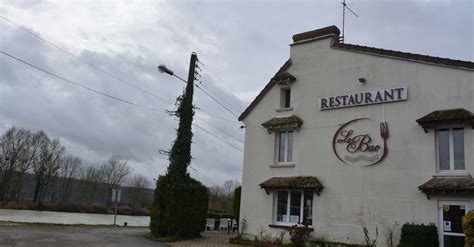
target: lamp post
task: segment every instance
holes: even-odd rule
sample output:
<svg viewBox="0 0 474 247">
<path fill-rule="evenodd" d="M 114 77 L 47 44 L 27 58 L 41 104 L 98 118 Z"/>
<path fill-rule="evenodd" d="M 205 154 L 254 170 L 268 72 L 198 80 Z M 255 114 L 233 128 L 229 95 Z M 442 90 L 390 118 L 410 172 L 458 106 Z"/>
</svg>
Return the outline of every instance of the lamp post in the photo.
<svg viewBox="0 0 474 247">
<path fill-rule="evenodd" d="M 169 152 L 169 165 L 165 174 L 159 177 L 155 191 L 150 224 L 150 229 L 155 236 L 198 236 L 202 228 L 200 224 L 201 220 L 205 222 L 205 217 L 207 210 L 207 195 L 205 186 L 190 177 L 187 168 L 191 163 L 192 125 L 194 112 L 193 97 L 194 84 L 197 55 L 192 52 L 189 68 L 188 80 L 187 81 L 180 77 L 175 75 L 175 73 L 164 65 L 157 66 L 159 71 L 176 77 L 187 84 L 182 95 L 178 98 L 177 105 L 177 109 L 171 114 L 180 119 L 176 133 L 176 138 Z M 195 201 L 203 200 L 198 203 L 188 204 L 182 204 L 183 198 L 189 198 Z M 191 217 L 199 217 L 199 221 L 195 220 L 186 222 Z M 165 214 L 157 212 L 167 212 Z"/>
<path fill-rule="evenodd" d="M 165 73 L 175 77 L 179 79 L 185 83 L 189 83 L 187 81 L 180 77 L 174 74 L 174 72 L 168 68 L 167 67 L 167 66 L 162 64 L 158 66 L 158 70 L 162 73 Z"/>
</svg>

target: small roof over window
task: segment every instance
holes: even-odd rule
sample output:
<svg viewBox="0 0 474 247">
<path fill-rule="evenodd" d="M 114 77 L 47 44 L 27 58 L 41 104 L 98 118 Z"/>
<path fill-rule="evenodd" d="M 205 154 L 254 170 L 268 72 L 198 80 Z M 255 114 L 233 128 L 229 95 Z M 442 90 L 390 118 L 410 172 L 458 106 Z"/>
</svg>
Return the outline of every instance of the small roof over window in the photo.
<svg viewBox="0 0 474 247">
<path fill-rule="evenodd" d="M 418 187 L 419 190 L 426 194 L 429 200 L 431 195 L 474 195 L 474 178 L 467 176 L 447 176 L 445 177 L 435 177 L 423 184 Z"/>
<path fill-rule="evenodd" d="M 455 109 L 439 110 L 431 112 L 431 113 L 416 120 L 417 123 L 425 129 L 432 128 L 438 126 L 454 124 L 460 124 L 469 125 L 474 129 L 474 114 L 467 110 L 463 108 L 457 108 Z"/>
<path fill-rule="evenodd" d="M 274 83 L 282 85 L 287 85 L 291 84 L 296 81 L 296 77 L 291 74 L 287 71 L 282 71 L 284 72 L 278 73 L 274 78 L 273 76 L 272 81 L 274 81 Z"/>
<path fill-rule="evenodd" d="M 286 189 L 296 189 L 308 191 L 314 191 L 319 195 L 323 188 L 322 184 L 319 181 L 316 177 L 310 176 L 293 176 L 291 177 L 273 177 L 267 180 L 260 184 L 260 187 L 268 193 L 269 190 Z"/>
<path fill-rule="evenodd" d="M 270 133 L 275 130 L 279 130 L 283 129 L 288 130 L 299 130 L 300 128 L 303 124 L 303 120 L 296 116 L 297 115 L 291 115 L 293 116 L 283 117 L 275 117 L 261 124 L 263 127 L 267 129 L 269 133 Z"/>
</svg>

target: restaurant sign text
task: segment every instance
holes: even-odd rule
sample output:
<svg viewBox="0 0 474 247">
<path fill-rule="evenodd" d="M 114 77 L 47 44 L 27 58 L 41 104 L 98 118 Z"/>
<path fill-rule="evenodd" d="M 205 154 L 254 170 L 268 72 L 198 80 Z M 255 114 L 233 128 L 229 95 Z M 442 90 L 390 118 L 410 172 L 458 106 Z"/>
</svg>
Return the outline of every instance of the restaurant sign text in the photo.
<svg viewBox="0 0 474 247">
<path fill-rule="evenodd" d="M 397 88 L 385 89 L 374 91 L 357 93 L 334 96 L 322 97 L 319 100 L 319 110 L 326 110 L 340 108 L 359 106 L 366 105 L 386 103 L 401 101 L 404 101 L 408 99 L 408 91 L 407 87 L 399 87 Z"/>
</svg>

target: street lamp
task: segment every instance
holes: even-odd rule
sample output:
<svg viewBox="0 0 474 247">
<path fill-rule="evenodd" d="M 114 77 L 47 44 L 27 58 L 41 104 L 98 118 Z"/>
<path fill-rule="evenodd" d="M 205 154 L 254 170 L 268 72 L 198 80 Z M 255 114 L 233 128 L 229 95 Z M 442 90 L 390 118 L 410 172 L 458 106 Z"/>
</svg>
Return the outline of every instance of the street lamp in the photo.
<svg viewBox="0 0 474 247">
<path fill-rule="evenodd" d="M 158 71 L 159 69 L 160 73 L 164 73 L 168 74 L 172 76 L 174 76 L 184 82 L 187 83 L 187 81 L 180 77 L 174 74 L 174 72 L 168 68 L 167 67 L 167 66 L 162 64 L 158 66 Z"/>
</svg>

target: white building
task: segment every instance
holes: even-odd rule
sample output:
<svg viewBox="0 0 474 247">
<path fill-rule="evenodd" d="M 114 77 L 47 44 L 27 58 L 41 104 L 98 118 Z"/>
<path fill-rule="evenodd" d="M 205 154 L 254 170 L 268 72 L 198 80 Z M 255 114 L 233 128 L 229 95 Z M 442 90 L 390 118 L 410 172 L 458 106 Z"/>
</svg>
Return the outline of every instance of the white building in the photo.
<svg viewBox="0 0 474 247">
<path fill-rule="evenodd" d="M 384 227 L 398 223 L 395 239 L 398 243 L 400 228 L 406 222 L 421 224 L 433 223 L 438 226 L 441 246 L 457 246 L 464 239 L 459 220 L 474 204 L 474 179 L 470 177 L 474 170 L 474 87 L 474 63 L 342 43 L 338 41 L 340 32 L 336 26 L 294 35 L 290 50 L 290 58 L 281 68 L 239 118 L 246 126 L 241 208 L 240 218 L 246 220 L 245 234 L 256 235 L 262 230 L 275 236 L 287 227 L 306 220 L 314 230 L 312 236 L 335 242 L 364 243 L 364 225 L 373 239 L 377 228 L 379 233 L 378 246 L 385 246 Z"/>
</svg>

